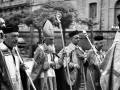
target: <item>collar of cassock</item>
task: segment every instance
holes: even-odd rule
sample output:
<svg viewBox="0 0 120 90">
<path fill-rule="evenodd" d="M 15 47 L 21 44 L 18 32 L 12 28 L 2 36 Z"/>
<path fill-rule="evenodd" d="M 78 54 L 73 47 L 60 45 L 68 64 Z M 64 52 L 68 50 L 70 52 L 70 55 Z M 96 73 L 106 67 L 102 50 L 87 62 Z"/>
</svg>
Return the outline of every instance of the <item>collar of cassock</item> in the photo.
<svg viewBox="0 0 120 90">
<path fill-rule="evenodd" d="M 77 46 L 72 43 L 70 43 L 69 46 L 71 50 L 75 50 L 75 49 Z"/>
<path fill-rule="evenodd" d="M 82 51 L 84 50 L 81 49 L 82 48 L 77 45 L 73 45 L 75 44 L 71 43 L 70 42 L 69 47 L 71 50 L 79 49 Z"/>
<path fill-rule="evenodd" d="M 95 51 L 96 52 L 99 54 L 103 53 L 102 52 L 102 48 L 100 51 L 97 50 L 95 46 L 94 45 Z"/>
</svg>

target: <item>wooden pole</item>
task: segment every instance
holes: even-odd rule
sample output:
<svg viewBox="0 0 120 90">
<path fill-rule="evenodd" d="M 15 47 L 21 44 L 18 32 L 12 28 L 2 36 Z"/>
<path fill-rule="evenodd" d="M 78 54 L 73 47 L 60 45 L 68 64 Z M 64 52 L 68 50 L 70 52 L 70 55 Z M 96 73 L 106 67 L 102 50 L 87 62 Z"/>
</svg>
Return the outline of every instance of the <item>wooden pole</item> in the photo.
<svg viewBox="0 0 120 90">
<path fill-rule="evenodd" d="M 30 40 L 29 53 L 29 58 L 32 58 L 32 53 L 33 41 L 33 31 L 34 29 L 32 23 L 30 26 Z"/>
<path fill-rule="evenodd" d="M 82 62 L 83 71 L 82 69 L 83 73 L 84 82 L 85 88 L 84 86 L 85 90 L 87 90 L 87 86 L 85 74 L 85 71 L 83 63 Z"/>
<path fill-rule="evenodd" d="M 88 68 L 88 73 L 89 73 L 92 84 L 94 90 L 96 90 L 95 87 L 93 80 L 91 73 L 91 72 Z"/>
<path fill-rule="evenodd" d="M 64 50 L 65 46 L 64 39 L 62 29 L 61 22 L 59 20 L 59 25 L 61 33 L 62 40 L 63 48 Z M 69 60 L 66 60 L 67 64 L 67 71 L 69 80 L 70 86 L 70 90 L 72 90 L 72 87 L 70 78 L 70 74 L 68 66 L 68 62 L 67 61 Z"/>
<path fill-rule="evenodd" d="M 32 58 L 32 53 L 33 41 L 33 33 L 34 27 L 33 29 L 33 24 L 31 22 L 30 27 L 30 40 L 29 53 L 29 58 Z M 32 5 L 33 1 L 31 0 L 30 1 L 30 13 L 32 13 Z M 32 17 L 32 15 L 30 14 L 31 19 Z"/>
<path fill-rule="evenodd" d="M 91 25 L 90 24 L 89 28 L 91 32 L 91 42 L 93 45 L 93 26 Z"/>
</svg>

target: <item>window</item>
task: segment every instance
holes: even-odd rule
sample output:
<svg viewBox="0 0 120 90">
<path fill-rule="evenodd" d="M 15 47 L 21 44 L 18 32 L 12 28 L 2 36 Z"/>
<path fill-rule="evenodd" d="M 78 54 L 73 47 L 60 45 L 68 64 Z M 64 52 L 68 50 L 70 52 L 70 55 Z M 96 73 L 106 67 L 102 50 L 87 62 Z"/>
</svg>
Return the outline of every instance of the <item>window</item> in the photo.
<svg viewBox="0 0 120 90">
<path fill-rule="evenodd" d="M 96 19 L 97 15 L 97 3 L 90 3 L 89 6 L 89 18 Z"/>
</svg>

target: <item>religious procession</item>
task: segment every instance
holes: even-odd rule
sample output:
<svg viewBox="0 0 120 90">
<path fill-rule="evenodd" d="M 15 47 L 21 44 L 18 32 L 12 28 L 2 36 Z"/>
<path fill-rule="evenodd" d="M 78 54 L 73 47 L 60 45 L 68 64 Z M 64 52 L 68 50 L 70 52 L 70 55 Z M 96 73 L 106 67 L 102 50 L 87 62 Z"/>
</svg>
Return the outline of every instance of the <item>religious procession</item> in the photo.
<svg viewBox="0 0 120 90">
<path fill-rule="evenodd" d="M 35 49 L 30 53 L 32 53 L 32 57 L 27 57 L 27 61 L 25 58 L 25 52 L 22 56 L 20 48 L 23 46 L 19 46 L 20 41 L 19 40 L 20 34 L 22 38 L 22 36 L 20 33 L 20 26 L 17 24 L 12 24 L 14 23 L 5 24 L 9 22 L 3 18 L 0 18 L 0 90 L 120 90 L 120 77 L 119 79 L 120 73 L 120 38 L 120 14 L 117 15 L 118 25 L 117 29 L 115 33 L 113 43 L 112 41 L 111 45 L 109 49 L 105 51 L 103 49 L 105 46 L 105 38 L 103 34 L 94 35 L 92 36 L 93 40 L 89 37 L 88 31 L 85 29 L 81 29 L 81 31 L 78 30 L 81 28 L 76 28 L 76 27 L 70 31 L 66 34 L 66 33 L 63 29 L 65 23 L 61 23 L 64 21 L 63 14 L 63 13 L 58 10 L 56 10 L 54 14 L 56 14 L 48 17 L 46 16 L 40 32 L 41 33 L 41 37 L 40 38 L 41 42 L 38 42 Z M 56 38 L 55 33 L 55 27 L 57 27 L 60 31 L 59 36 L 61 37 L 57 44 L 57 45 L 61 45 L 61 46 L 60 50 L 57 49 L 55 45 L 55 40 Z M 90 48 L 86 51 L 83 47 L 82 49 L 81 44 L 85 44 L 80 41 L 80 36 L 82 35 L 84 36 L 86 41 L 87 41 L 86 45 Z M 66 46 L 65 39 L 70 41 L 69 42 Z M 16 17 L 13 21 L 17 21 Z M 91 34 L 94 31 L 90 31 Z M 33 24 L 35 28 L 36 25 Z M 76 26 L 76 22 L 75 25 Z"/>
</svg>

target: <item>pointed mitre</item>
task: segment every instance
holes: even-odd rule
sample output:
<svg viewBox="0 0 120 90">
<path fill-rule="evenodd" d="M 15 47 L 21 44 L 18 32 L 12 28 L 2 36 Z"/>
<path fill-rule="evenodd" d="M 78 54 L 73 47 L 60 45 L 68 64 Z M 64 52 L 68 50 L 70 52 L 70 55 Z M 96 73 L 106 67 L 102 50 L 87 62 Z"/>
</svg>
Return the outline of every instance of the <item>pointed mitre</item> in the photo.
<svg viewBox="0 0 120 90">
<path fill-rule="evenodd" d="M 44 25 L 43 28 L 43 33 L 44 37 L 54 37 L 54 28 L 52 24 L 49 20 L 47 20 Z"/>
</svg>

